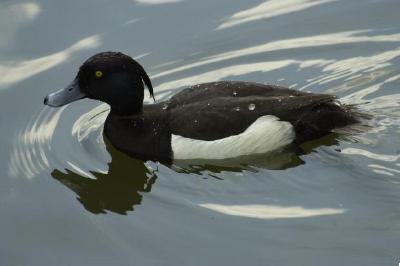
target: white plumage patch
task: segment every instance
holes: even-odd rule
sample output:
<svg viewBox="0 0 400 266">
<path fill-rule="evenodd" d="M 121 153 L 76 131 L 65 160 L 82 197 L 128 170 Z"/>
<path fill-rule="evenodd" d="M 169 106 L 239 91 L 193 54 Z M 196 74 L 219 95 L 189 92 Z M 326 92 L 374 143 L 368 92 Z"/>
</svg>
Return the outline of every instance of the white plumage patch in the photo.
<svg viewBox="0 0 400 266">
<path fill-rule="evenodd" d="M 291 143 L 295 137 L 295 133 L 293 127 L 289 122 L 281 121 L 276 116 L 267 115 L 259 118 L 242 133 L 221 139 L 210 141 L 199 140 L 187 138 L 177 135 L 172 135 L 171 143 L 174 159 L 225 159 L 254 154 L 266 153 L 278 150 Z"/>
</svg>

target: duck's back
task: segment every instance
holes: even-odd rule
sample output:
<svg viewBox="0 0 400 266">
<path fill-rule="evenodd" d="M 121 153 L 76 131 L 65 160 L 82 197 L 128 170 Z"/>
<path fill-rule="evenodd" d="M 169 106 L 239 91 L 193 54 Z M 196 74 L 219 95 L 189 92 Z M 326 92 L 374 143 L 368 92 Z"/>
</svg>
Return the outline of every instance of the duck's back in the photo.
<svg viewBox="0 0 400 266">
<path fill-rule="evenodd" d="M 288 96 L 293 96 L 307 95 L 307 93 L 274 85 L 269 85 L 253 82 L 231 81 L 223 81 L 219 82 L 212 82 L 200 84 L 187 88 L 176 94 L 169 100 L 169 106 L 171 109 L 175 107 L 214 99 L 219 97 L 238 98 L 253 96 L 261 97 Z"/>
</svg>

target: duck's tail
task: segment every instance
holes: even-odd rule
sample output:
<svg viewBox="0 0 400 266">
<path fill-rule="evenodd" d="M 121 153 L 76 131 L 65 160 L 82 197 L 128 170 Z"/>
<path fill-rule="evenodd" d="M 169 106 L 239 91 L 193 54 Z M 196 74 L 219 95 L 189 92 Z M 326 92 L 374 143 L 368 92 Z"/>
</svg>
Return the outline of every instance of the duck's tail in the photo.
<svg viewBox="0 0 400 266">
<path fill-rule="evenodd" d="M 347 125 L 341 127 L 337 127 L 331 130 L 332 132 L 340 134 L 344 138 L 353 140 L 357 140 L 358 138 L 357 136 L 368 131 L 372 128 L 371 122 L 373 117 L 370 113 L 361 110 L 359 104 L 346 104 L 341 106 L 345 112 L 351 115 L 354 121 L 354 122 Z"/>
<path fill-rule="evenodd" d="M 349 105 L 341 104 L 335 100 L 330 102 L 326 102 L 314 107 L 311 111 L 304 114 L 297 123 L 295 128 L 297 137 L 296 142 L 301 143 L 309 140 L 318 138 L 333 132 L 345 136 L 350 136 L 359 134 L 368 131 L 371 127 L 369 123 L 372 117 L 371 115 L 360 110 L 357 105 Z"/>
</svg>

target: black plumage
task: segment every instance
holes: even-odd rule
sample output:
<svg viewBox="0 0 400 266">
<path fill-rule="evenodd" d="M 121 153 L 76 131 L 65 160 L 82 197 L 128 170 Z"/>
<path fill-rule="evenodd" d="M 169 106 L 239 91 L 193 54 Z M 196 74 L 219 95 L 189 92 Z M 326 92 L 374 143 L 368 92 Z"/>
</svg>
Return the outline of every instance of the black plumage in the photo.
<svg viewBox="0 0 400 266">
<path fill-rule="evenodd" d="M 144 82 L 153 97 L 153 89 L 150 79 L 141 65 L 128 56 L 121 53 L 111 52 L 98 54 L 87 60 L 81 67 L 77 76 L 80 91 L 90 98 L 99 100 L 107 103 L 111 106 L 111 111 L 106 120 L 104 134 L 116 148 L 133 156 L 146 160 L 172 161 L 173 155 L 171 144 L 171 134 L 193 139 L 210 141 L 220 139 L 239 134 L 244 131 L 256 120 L 262 116 L 271 115 L 288 122 L 293 126 L 296 135 L 294 140 L 297 144 L 329 134 L 333 129 L 360 122 L 359 112 L 354 112 L 352 107 L 340 104 L 334 96 L 325 94 L 318 94 L 299 91 L 277 86 L 249 82 L 227 81 L 206 83 L 193 86 L 182 90 L 167 101 L 143 106 Z M 93 74 L 100 69 L 105 75 L 99 78 Z"/>
</svg>

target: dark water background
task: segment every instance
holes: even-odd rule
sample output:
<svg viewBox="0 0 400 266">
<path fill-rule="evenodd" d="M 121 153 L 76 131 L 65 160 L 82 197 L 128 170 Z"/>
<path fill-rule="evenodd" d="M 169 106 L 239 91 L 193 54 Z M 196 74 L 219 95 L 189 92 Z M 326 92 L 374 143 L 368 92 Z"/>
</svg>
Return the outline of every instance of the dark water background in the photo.
<svg viewBox="0 0 400 266">
<path fill-rule="evenodd" d="M 162 0 L 15 1 L 2 0 L 0 7 L 0 265 L 298 265 L 398 265 L 400 256 L 400 0 L 248 0 L 244 1 L 218 0 Z M 204 166 L 188 165 L 171 168 L 152 162 L 143 163 L 118 153 L 102 140 L 102 125 L 109 107 L 87 99 L 60 109 L 45 108 L 42 103 L 44 95 L 62 87 L 72 80 L 81 62 L 93 54 L 106 50 L 118 50 L 137 58 L 151 74 L 158 100 L 166 99 L 186 85 L 218 80 L 243 80 L 272 83 L 303 90 L 332 93 L 348 103 L 359 104 L 363 110 L 374 115 L 372 131 L 351 140 L 338 140 L 331 136 L 305 146 L 308 154 L 298 157 L 289 153 L 259 158 L 249 164 L 208 165 Z"/>
</svg>

